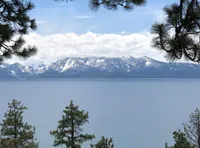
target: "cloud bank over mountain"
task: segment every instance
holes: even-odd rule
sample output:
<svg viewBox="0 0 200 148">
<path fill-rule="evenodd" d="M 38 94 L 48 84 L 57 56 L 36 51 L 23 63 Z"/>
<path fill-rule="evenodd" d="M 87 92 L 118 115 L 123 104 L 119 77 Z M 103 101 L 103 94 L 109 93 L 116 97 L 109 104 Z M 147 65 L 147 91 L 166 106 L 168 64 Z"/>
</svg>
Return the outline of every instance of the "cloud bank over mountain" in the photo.
<svg viewBox="0 0 200 148">
<path fill-rule="evenodd" d="M 27 60 L 20 61 L 20 63 L 37 63 L 39 62 L 50 63 L 64 57 L 85 57 L 94 56 L 98 57 L 102 56 L 109 57 L 116 57 L 129 56 L 138 57 L 147 56 L 156 60 L 165 61 L 164 55 L 165 53 L 151 47 L 151 40 L 153 36 L 148 32 L 135 33 L 131 34 L 122 32 L 121 34 L 100 34 L 89 32 L 80 35 L 73 33 L 69 33 L 46 35 L 41 35 L 36 33 L 32 33 L 24 37 L 29 45 L 36 45 L 38 48 L 38 54 L 35 56 Z M 19 62 L 19 59 L 13 58 L 15 59 L 7 62 Z"/>
</svg>

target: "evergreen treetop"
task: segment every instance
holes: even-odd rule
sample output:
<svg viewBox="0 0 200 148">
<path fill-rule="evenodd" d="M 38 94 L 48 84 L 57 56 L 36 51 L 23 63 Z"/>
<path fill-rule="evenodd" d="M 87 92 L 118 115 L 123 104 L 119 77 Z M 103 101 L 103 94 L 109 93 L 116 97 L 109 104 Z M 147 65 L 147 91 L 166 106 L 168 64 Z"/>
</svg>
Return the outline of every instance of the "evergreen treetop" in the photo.
<svg viewBox="0 0 200 148">
<path fill-rule="evenodd" d="M 58 121 L 58 126 L 56 130 L 50 132 L 51 135 L 55 138 L 53 146 L 57 146 L 64 145 L 68 148 L 80 148 L 83 143 L 89 140 L 91 140 L 96 136 L 88 134 L 83 134 L 83 129 L 82 127 L 84 124 L 89 122 L 88 119 L 89 117 L 88 112 L 87 112 L 83 110 L 79 110 L 79 107 L 74 105 L 73 102 L 74 101 L 71 101 L 69 106 L 65 106 L 67 107 L 63 110 L 64 115 L 63 115 L 61 120 Z"/>
<path fill-rule="evenodd" d="M 27 108 L 21 104 L 21 102 L 14 99 L 11 103 L 8 104 L 8 110 L 5 114 L 2 123 L 0 123 L 0 146 L 8 148 L 38 148 L 38 143 L 35 142 L 36 140 L 34 136 L 35 134 L 35 128 L 27 123 L 23 121 L 23 112 L 28 109 Z"/>
</svg>

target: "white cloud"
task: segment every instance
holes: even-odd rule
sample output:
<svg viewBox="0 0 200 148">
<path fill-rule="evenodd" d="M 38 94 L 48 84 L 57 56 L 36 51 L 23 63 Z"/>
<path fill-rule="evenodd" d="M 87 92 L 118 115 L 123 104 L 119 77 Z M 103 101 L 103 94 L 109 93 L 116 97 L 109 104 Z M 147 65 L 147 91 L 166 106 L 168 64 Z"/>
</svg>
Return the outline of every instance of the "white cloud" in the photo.
<svg viewBox="0 0 200 148">
<path fill-rule="evenodd" d="M 102 56 L 111 57 L 132 56 L 136 57 L 147 56 L 153 58 L 157 60 L 164 60 L 164 53 L 155 49 L 151 48 L 151 40 L 153 36 L 150 33 L 146 32 L 130 34 L 98 34 L 90 32 L 86 32 L 88 33 L 78 35 L 74 33 L 59 34 L 45 35 L 41 35 L 36 33 L 32 33 L 26 36 L 25 38 L 28 44 L 32 45 L 36 45 L 38 48 L 38 53 L 36 56 L 32 57 L 25 61 L 20 61 L 26 63 L 33 63 L 42 61 L 46 63 L 52 62 L 64 57 L 71 56 Z M 16 59 L 12 59 L 11 62 L 16 62 Z"/>
<path fill-rule="evenodd" d="M 125 35 L 132 34 L 130 32 L 122 31 L 121 30 L 121 35 Z"/>
<path fill-rule="evenodd" d="M 37 24 L 45 24 L 47 22 L 43 21 L 36 21 Z"/>
<path fill-rule="evenodd" d="M 74 16 L 73 19 L 89 19 L 93 18 L 93 16 L 83 15 L 81 16 Z"/>
</svg>

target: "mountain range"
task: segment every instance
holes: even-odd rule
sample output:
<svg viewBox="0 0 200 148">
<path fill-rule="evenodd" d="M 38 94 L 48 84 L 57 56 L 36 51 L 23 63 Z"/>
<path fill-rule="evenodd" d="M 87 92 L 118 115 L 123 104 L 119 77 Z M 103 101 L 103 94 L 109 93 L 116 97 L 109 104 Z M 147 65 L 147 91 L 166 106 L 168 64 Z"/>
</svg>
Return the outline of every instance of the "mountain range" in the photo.
<svg viewBox="0 0 200 148">
<path fill-rule="evenodd" d="M 4 64 L 6 63 L 0 65 L 0 78 L 200 78 L 200 65 L 196 64 L 188 63 L 172 63 L 157 61 L 153 59 L 146 57 L 137 58 L 131 57 L 110 58 L 104 57 L 67 57 L 47 65 L 46 64 L 34 65 L 23 65 L 18 63 L 10 64 Z"/>
</svg>

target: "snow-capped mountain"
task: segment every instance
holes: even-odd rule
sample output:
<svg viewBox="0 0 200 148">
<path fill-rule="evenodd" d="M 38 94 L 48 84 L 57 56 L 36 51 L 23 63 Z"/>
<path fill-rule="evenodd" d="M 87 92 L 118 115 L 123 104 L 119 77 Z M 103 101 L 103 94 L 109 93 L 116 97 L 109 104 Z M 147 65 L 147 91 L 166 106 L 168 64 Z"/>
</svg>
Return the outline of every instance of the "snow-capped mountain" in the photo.
<svg viewBox="0 0 200 148">
<path fill-rule="evenodd" d="M 185 77 L 190 78 L 196 78 L 196 77 L 200 78 L 200 65 L 196 64 L 186 63 L 168 63 L 157 61 L 147 57 L 138 58 L 130 57 L 113 58 L 99 57 L 66 57 L 68 58 L 61 59 L 55 62 L 48 65 L 43 64 L 37 65 L 32 65 L 26 66 L 18 63 L 12 64 L 0 64 L 0 78 L 181 78 Z"/>
</svg>

